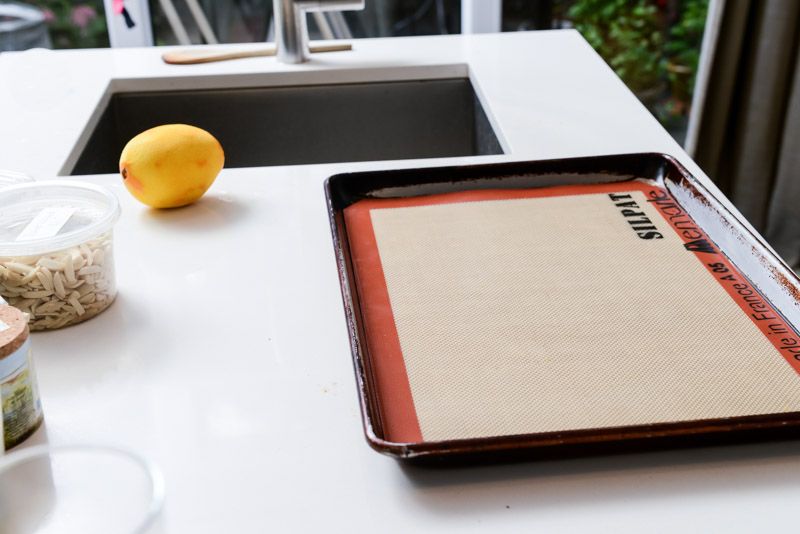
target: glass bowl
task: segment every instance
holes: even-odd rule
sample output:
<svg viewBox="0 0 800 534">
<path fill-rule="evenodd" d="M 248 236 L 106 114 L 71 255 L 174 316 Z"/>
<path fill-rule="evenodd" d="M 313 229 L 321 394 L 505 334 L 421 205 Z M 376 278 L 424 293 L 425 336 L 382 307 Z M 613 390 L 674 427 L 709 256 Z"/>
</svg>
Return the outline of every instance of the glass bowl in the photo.
<svg viewBox="0 0 800 534">
<path fill-rule="evenodd" d="M 164 484 L 162 475 L 153 463 L 133 452 L 118 448 L 92 445 L 80 445 L 52 447 L 44 445 L 21 449 L 0 457 L 0 534 L 150 534 L 154 529 L 164 501 Z"/>
</svg>

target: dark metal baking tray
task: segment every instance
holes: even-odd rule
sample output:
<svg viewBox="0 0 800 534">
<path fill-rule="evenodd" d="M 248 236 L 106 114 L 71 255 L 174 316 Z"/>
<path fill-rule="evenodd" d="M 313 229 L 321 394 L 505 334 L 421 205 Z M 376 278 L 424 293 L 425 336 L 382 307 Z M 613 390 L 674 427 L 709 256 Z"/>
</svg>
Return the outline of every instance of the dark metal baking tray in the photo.
<svg viewBox="0 0 800 534">
<path fill-rule="evenodd" d="M 639 178 L 649 179 L 666 189 L 720 250 L 796 331 L 800 322 L 800 279 L 766 244 L 743 225 L 696 179 L 674 158 L 656 152 L 553 160 L 349 173 L 332 176 L 324 184 L 366 439 L 375 450 L 402 459 L 425 463 L 445 461 L 479 462 L 512 459 L 533 459 L 789 438 L 800 437 L 800 412 L 670 423 L 431 442 L 399 443 L 385 439 L 363 324 L 343 213 L 344 209 L 361 199 L 406 197 L 488 188 L 535 188 L 559 185 L 622 182 Z"/>
</svg>

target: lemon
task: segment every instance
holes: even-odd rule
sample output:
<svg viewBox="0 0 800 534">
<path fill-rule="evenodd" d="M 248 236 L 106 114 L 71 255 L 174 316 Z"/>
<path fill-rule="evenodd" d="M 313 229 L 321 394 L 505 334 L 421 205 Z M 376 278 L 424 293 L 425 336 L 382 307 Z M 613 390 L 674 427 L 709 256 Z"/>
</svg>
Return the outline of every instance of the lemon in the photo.
<svg viewBox="0 0 800 534">
<path fill-rule="evenodd" d="M 188 205 L 198 200 L 209 188 L 224 165 L 224 151 L 215 137 L 203 129 L 183 124 L 169 124 L 152 128 L 137 135 L 128 142 L 121 153 L 119 168 L 125 185 L 132 195 L 144 204 L 157 208 L 170 208 Z"/>
</svg>

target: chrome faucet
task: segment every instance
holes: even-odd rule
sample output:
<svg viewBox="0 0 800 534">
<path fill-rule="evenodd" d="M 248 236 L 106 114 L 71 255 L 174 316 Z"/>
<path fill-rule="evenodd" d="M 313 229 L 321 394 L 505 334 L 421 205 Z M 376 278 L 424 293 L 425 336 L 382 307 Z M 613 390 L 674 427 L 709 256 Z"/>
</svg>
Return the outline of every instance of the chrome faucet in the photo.
<svg viewBox="0 0 800 534">
<path fill-rule="evenodd" d="M 308 35 L 306 17 L 306 12 L 360 10 L 364 8 L 365 0 L 273 0 L 273 11 L 278 61 L 294 64 L 309 61 Z"/>
</svg>

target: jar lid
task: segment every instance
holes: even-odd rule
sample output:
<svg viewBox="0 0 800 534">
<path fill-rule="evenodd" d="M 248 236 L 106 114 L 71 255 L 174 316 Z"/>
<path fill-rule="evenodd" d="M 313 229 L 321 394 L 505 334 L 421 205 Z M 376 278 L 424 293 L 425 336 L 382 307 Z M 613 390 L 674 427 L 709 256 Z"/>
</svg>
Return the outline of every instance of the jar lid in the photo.
<svg viewBox="0 0 800 534">
<path fill-rule="evenodd" d="M 10 186 L 0 190 L 0 256 L 10 257 L 40 255 L 78 245 L 109 230 L 119 217 L 120 210 L 118 198 L 108 188 L 88 183 L 57 180 L 50 180 Z"/>
<path fill-rule="evenodd" d="M 11 354 L 19 348 L 27 338 L 26 332 L 27 328 L 27 322 L 23 312 L 11 306 L 5 305 L 0 305 L 0 360 Z"/>
</svg>

